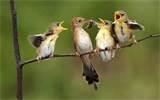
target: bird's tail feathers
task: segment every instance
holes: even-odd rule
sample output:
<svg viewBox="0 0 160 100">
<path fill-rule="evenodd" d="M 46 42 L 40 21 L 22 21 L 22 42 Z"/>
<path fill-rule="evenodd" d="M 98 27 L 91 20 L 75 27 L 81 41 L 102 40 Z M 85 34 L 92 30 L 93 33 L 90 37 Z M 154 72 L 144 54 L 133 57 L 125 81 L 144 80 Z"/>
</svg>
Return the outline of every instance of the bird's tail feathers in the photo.
<svg viewBox="0 0 160 100">
<path fill-rule="evenodd" d="M 86 59 L 82 59 L 83 65 L 83 76 L 85 76 L 85 78 L 88 83 L 89 84 L 93 84 L 95 89 L 97 89 L 97 87 L 96 83 L 100 81 L 99 80 L 98 75 L 91 62 L 87 63 L 86 64 Z"/>
</svg>

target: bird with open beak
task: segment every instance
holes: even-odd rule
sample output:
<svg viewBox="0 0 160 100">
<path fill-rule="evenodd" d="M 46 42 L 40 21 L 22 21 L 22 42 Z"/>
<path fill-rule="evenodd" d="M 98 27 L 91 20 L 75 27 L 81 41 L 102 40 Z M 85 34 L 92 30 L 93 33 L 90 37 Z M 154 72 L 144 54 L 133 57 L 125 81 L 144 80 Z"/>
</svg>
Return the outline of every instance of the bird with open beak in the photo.
<svg viewBox="0 0 160 100">
<path fill-rule="evenodd" d="M 95 22 L 95 23 L 99 29 L 99 30 L 96 37 L 96 47 L 95 51 L 99 54 L 103 61 L 107 62 L 111 60 L 115 55 L 116 50 L 115 47 L 116 49 L 116 44 L 114 38 L 112 36 L 112 22 L 107 20 L 102 20 L 104 19 L 99 18 L 100 22 Z M 104 49 L 106 49 L 107 47 L 107 51 L 103 51 L 99 52 L 99 50 Z"/>
<path fill-rule="evenodd" d="M 131 40 L 133 40 L 134 43 L 138 43 L 137 42 L 135 38 L 135 35 L 133 33 L 137 31 L 144 30 L 144 26 L 141 25 L 135 21 L 130 20 L 128 17 L 127 13 L 125 11 L 119 10 L 120 11 L 116 11 L 114 14 L 114 16 L 113 29 L 118 39 L 119 43 L 122 43 L 127 42 Z"/>
<path fill-rule="evenodd" d="M 82 61 L 83 65 L 83 76 L 85 76 L 85 77 L 88 82 L 88 84 L 93 84 L 95 89 L 97 89 L 97 87 L 96 83 L 99 81 L 97 72 L 96 71 L 91 62 L 91 57 L 90 59 L 91 54 L 83 55 L 81 55 L 81 54 L 92 51 L 93 49 L 91 40 L 89 35 L 83 28 L 84 24 L 88 23 L 90 21 L 88 20 L 83 19 L 85 18 L 80 17 L 76 17 L 72 19 L 72 25 L 73 33 L 74 45 L 76 52 L 77 55 L 79 55 Z"/>
<path fill-rule="evenodd" d="M 65 30 L 67 30 L 67 28 L 65 28 L 61 25 L 65 22 L 61 21 L 63 22 L 53 22 L 47 31 L 42 34 L 40 34 L 29 36 L 29 40 L 31 44 L 34 48 L 36 48 L 38 56 L 37 55 L 37 60 L 42 60 L 40 59 L 52 57 L 54 52 L 56 41 L 59 36 L 59 32 L 60 33 Z"/>
</svg>

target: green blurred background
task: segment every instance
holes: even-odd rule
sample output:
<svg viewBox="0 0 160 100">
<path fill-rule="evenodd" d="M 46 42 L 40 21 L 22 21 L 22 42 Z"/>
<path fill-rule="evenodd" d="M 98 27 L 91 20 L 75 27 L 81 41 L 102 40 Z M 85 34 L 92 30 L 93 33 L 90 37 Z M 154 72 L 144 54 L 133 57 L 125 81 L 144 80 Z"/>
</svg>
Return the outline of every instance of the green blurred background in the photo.
<svg viewBox="0 0 160 100">
<path fill-rule="evenodd" d="M 108 63 L 103 62 L 97 57 L 93 58 L 93 62 L 100 76 L 101 81 L 99 85 L 99 90 L 95 92 L 92 86 L 88 86 L 86 82 L 82 77 L 82 73 L 81 62 L 79 58 L 57 58 L 46 61 L 43 61 L 39 63 L 33 63 L 25 66 L 24 69 L 23 89 L 24 95 L 24 100 L 158 100 L 159 92 L 158 82 L 159 78 L 160 56 L 160 38 L 153 38 L 155 39 L 150 39 L 129 48 L 121 49 L 120 50 L 112 61 Z M 18 27 L 19 37 L 20 51 L 23 61 L 36 57 L 35 49 L 31 47 L 27 39 L 28 35 L 44 32 L 53 21 L 65 21 L 64 26 L 70 28 L 70 23 L 72 18 L 76 16 L 81 16 L 87 18 L 92 18 L 96 19 L 100 17 L 105 19 L 112 20 L 113 15 L 114 11 L 119 10 L 124 10 L 127 12 L 131 19 L 134 19 L 145 26 L 145 31 L 135 33 L 137 39 L 139 39 L 150 34 L 160 33 L 159 28 L 160 30 L 159 22 L 160 14 L 159 7 L 160 5 L 159 0 L 93 0 L 25 0 L 17 0 L 16 4 L 17 6 Z M 13 48 L 11 20 L 9 1 L 7 0 L 0 0 L 0 58 L 0 76 L 1 74 L 0 82 L 0 90 L 1 100 L 15 100 L 16 88 L 16 76 L 15 61 L 13 52 Z M 72 31 L 68 30 L 60 34 L 60 37 L 57 42 L 55 53 L 61 54 L 62 53 L 70 53 L 74 51 L 73 46 L 72 35 Z M 97 31 L 96 27 L 89 30 L 94 46 L 95 44 L 95 38 Z"/>
</svg>

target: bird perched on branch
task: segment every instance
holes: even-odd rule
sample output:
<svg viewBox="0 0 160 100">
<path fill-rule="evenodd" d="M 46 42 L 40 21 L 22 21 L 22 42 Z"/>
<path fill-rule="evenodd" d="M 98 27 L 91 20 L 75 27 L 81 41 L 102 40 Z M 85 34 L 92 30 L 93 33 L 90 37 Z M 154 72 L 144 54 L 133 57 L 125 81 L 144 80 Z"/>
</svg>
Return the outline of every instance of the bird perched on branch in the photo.
<svg viewBox="0 0 160 100">
<path fill-rule="evenodd" d="M 42 33 L 44 34 L 40 34 L 29 36 L 29 40 L 32 46 L 37 49 L 37 55 L 38 53 L 37 60 L 39 60 L 45 58 L 47 58 L 53 56 L 54 51 L 55 47 L 55 45 L 56 41 L 59 36 L 59 32 L 60 33 L 65 30 L 67 30 L 67 28 L 65 28 L 62 26 L 63 22 L 63 21 L 61 22 L 53 22 L 52 24 L 47 31 L 47 32 Z"/>
<path fill-rule="evenodd" d="M 84 24 L 88 23 L 90 21 L 88 20 L 83 19 L 85 18 L 80 17 L 76 17 L 72 19 L 72 25 L 73 33 L 74 45 L 76 52 L 77 55 L 79 55 L 82 61 L 83 65 L 83 76 L 85 76 L 85 77 L 88 82 L 88 84 L 93 84 L 95 89 L 97 89 L 97 87 L 96 83 L 99 81 L 97 72 L 96 71 L 91 62 L 91 57 L 90 59 L 91 54 L 83 55 L 81 55 L 81 54 L 92 51 L 93 49 L 91 40 L 89 35 L 83 28 Z"/>
<path fill-rule="evenodd" d="M 114 20 L 113 24 L 112 28 L 113 26 L 113 30 L 115 33 L 117 38 L 120 43 L 129 42 L 127 41 L 133 40 L 134 43 L 138 43 L 137 42 L 135 38 L 135 35 L 133 33 L 137 31 L 144 30 L 144 26 L 141 25 L 135 21 L 130 20 L 128 17 L 127 13 L 125 11 L 119 10 L 120 11 L 116 11 L 114 14 Z"/>
<path fill-rule="evenodd" d="M 107 20 L 102 20 L 104 19 L 99 18 L 100 22 L 95 22 L 95 23 L 99 29 L 99 30 L 96 37 L 96 47 L 95 51 L 99 54 L 103 61 L 107 62 L 111 60 L 115 55 L 116 50 L 115 47 L 116 49 L 116 44 L 114 38 L 112 36 L 112 22 Z M 105 51 L 103 51 L 99 52 L 99 50 L 103 49 L 107 49 L 106 48 L 108 49 Z"/>
</svg>

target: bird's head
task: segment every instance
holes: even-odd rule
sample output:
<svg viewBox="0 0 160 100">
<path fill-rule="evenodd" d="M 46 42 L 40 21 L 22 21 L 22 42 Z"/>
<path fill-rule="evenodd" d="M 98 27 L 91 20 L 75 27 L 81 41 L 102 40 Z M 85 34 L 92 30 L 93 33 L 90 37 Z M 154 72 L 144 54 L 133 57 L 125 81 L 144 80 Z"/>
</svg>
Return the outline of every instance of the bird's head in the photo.
<svg viewBox="0 0 160 100">
<path fill-rule="evenodd" d="M 109 30 L 111 28 L 112 24 L 112 22 L 108 20 L 104 20 L 100 18 L 99 17 L 99 21 L 101 21 L 96 23 L 98 28 L 104 28 Z"/>
<path fill-rule="evenodd" d="M 86 20 L 84 19 L 86 18 L 79 17 L 75 17 L 72 19 L 72 23 L 71 23 L 73 28 L 78 27 L 84 27 L 82 26 L 90 21 Z"/>
<path fill-rule="evenodd" d="M 124 22 L 128 20 L 128 17 L 126 12 L 122 10 L 118 10 L 120 11 L 116 11 L 114 14 L 114 20 L 120 22 Z"/>
<path fill-rule="evenodd" d="M 63 21 L 61 22 L 53 22 L 49 28 L 49 31 L 55 34 L 58 34 L 65 30 L 69 30 L 68 29 L 63 27 L 62 24 L 65 22 Z"/>
</svg>

